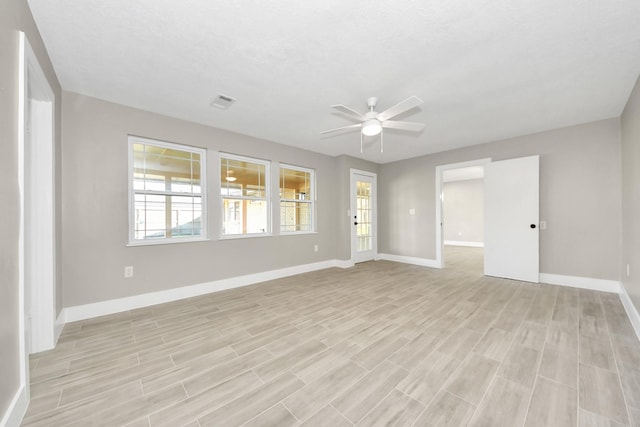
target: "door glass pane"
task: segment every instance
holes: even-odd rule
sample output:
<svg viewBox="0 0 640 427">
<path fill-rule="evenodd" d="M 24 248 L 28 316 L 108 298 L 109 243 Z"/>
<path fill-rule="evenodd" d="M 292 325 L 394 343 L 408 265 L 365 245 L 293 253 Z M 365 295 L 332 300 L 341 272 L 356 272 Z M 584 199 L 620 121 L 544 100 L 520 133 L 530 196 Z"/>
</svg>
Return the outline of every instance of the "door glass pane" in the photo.
<svg viewBox="0 0 640 427">
<path fill-rule="evenodd" d="M 356 228 L 357 244 L 357 248 L 358 252 L 372 250 L 372 244 L 373 240 L 372 231 L 372 225 L 371 221 L 372 217 L 371 198 L 371 183 L 364 181 L 357 181 L 356 186 L 356 194 L 357 220 L 358 224 Z"/>
</svg>

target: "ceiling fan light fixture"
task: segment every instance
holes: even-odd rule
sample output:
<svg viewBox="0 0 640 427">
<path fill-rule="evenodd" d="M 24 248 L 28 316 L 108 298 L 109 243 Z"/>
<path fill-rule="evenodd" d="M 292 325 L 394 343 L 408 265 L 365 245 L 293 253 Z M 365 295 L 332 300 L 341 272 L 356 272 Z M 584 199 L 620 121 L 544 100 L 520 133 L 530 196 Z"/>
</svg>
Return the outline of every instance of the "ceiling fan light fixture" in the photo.
<svg viewBox="0 0 640 427">
<path fill-rule="evenodd" d="M 382 128 L 381 122 L 379 120 L 375 119 L 369 119 L 364 122 L 362 126 L 362 133 L 367 136 L 373 136 L 377 135 L 381 132 Z"/>
<path fill-rule="evenodd" d="M 229 169 L 228 168 L 226 175 L 225 180 L 229 182 L 233 182 L 237 180 L 237 177 L 233 176 L 233 171 Z"/>
</svg>

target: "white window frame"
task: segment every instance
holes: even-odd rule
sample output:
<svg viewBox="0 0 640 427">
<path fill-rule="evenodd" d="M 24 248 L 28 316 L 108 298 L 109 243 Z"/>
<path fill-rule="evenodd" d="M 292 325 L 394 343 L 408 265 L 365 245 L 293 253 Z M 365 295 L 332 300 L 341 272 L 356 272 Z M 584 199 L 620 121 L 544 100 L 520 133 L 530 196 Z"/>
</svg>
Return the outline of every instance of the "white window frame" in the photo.
<svg viewBox="0 0 640 427">
<path fill-rule="evenodd" d="M 208 233 L 207 220 L 209 214 L 207 200 L 207 181 L 206 172 L 207 168 L 206 153 L 206 149 L 137 136 L 128 135 L 128 177 L 129 231 L 128 246 L 137 246 L 180 243 L 204 241 L 208 240 Z M 200 154 L 200 180 L 202 209 L 201 214 L 201 235 L 194 237 L 169 237 L 153 239 L 135 239 L 135 193 L 149 193 L 144 191 L 135 191 L 133 187 L 134 172 L 133 145 L 136 143 Z M 160 194 L 182 196 L 196 193 L 171 192 L 166 191 L 164 192 L 154 192 L 151 194 Z"/>
<path fill-rule="evenodd" d="M 303 167 L 282 163 L 280 163 L 278 171 L 278 188 L 279 194 L 281 185 L 280 174 L 280 170 L 284 168 L 302 172 L 309 173 L 311 182 L 310 186 L 311 194 L 309 200 L 288 199 L 284 198 L 280 195 L 278 203 L 280 209 L 282 209 L 281 204 L 283 202 L 298 202 L 310 204 L 311 220 L 311 230 L 282 231 L 282 224 L 280 224 L 280 235 L 287 235 L 310 234 L 316 233 L 316 174 L 314 169 Z"/>
<path fill-rule="evenodd" d="M 272 222 L 271 178 L 271 161 L 228 153 L 220 152 L 218 158 L 218 167 L 221 171 L 223 159 L 233 160 L 259 164 L 265 166 L 265 194 L 264 199 L 266 206 L 267 217 L 266 220 L 266 229 L 264 233 L 228 234 L 224 234 L 224 222 L 225 218 L 224 207 L 224 199 L 241 200 L 263 200 L 262 198 L 251 197 L 247 196 L 230 196 L 222 194 L 222 184 L 220 176 L 217 180 L 218 195 L 220 204 L 219 211 L 220 218 L 219 223 L 219 239 L 222 240 L 262 237 L 271 236 L 273 227 Z"/>
</svg>

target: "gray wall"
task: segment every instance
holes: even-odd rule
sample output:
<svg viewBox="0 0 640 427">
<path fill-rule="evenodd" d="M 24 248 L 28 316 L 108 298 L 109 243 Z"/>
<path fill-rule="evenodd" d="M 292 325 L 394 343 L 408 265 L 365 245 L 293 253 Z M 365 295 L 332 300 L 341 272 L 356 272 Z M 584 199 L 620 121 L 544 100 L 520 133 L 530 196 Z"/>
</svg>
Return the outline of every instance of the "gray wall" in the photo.
<svg viewBox="0 0 640 427">
<path fill-rule="evenodd" d="M 382 165 L 380 169 L 379 190 L 382 211 L 380 227 L 380 252 L 430 259 L 435 259 L 435 166 L 491 157 L 494 161 L 540 154 L 540 218 L 548 222 L 548 229 L 540 232 L 540 270 L 545 273 L 615 280 L 619 280 L 620 206 L 621 202 L 620 159 L 620 121 L 616 118 L 440 153 Z M 409 216 L 409 208 L 416 208 L 416 215 Z"/>
<path fill-rule="evenodd" d="M 442 205 L 443 211 L 443 234 L 444 240 L 449 241 L 471 242 L 480 243 L 484 241 L 484 179 L 472 179 L 462 181 L 448 182 L 443 184 L 443 192 L 444 196 Z"/>
<path fill-rule="evenodd" d="M 341 195 L 336 192 L 342 179 L 335 158 L 119 105 L 73 93 L 63 92 L 63 109 L 64 142 L 63 147 L 63 265 L 64 305 L 68 307 L 282 268 L 332 259 L 345 250 L 338 228 L 338 206 L 343 203 Z M 127 139 L 128 134 L 208 148 L 209 220 L 212 241 L 127 247 L 128 232 L 127 167 L 128 150 Z M 215 181 L 218 177 L 216 150 L 313 168 L 316 172 L 318 221 L 316 234 L 217 240 L 219 218 Z M 128 265 L 134 266 L 135 277 L 128 279 L 123 278 L 123 268 Z M 312 248 L 316 244 L 320 247 L 317 253 Z"/>
<path fill-rule="evenodd" d="M 18 177 L 18 83 L 19 31 L 25 32 L 54 91 L 57 101 L 56 110 L 60 112 L 60 86 L 26 2 L 22 0 L 1 0 L 0 5 L 0 140 L 2 148 L 0 159 L 0 203 L 2 207 L 0 226 L 0 274 L 1 281 L 0 306 L 0 364 L 1 368 L 0 393 L 0 419 L 5 413 L 19 386 L 18 274 L 19 253 L 18 248 L 18 234 L 20 219 Z M 56 149 L 57 166 L 56 189 L 58 193 L 60 188 L 59 145 Z M 58 115 L 55 120 L 56 132 L 56 145 L 60 140 L 60 123 Z M 59 301 L 57 308 L 58 313 L 62 306 Z M 55 209 L 60 213 L 58 204 Z M 59 232 L 59 221 L 57 227 Z"/>
<path fill-rule="evenodd" d="M 622 153 L 622 235 L 621 276 L 624 287 L 637 309 L 640 309 L 640 78 L 636 84 L 621 117 Z M 630 276 L 626 274 L 626 264 L 630 265 Z"/>
</svg>

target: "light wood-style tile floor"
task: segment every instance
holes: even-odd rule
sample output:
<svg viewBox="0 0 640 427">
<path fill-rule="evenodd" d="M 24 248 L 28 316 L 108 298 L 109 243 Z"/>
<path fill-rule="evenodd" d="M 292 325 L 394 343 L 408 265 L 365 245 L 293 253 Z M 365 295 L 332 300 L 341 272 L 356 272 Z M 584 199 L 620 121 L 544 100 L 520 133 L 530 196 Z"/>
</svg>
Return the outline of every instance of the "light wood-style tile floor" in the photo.
<svg viewBox="0 0 640 427">
<path fill-rule="evenodd" d="M 615 426 L 640 424 L 640 346 L 617 295 L 548 285 L 540 285 L 483 277 L 481 249 L 447 248 L 447 268 L 440 270 L 382 261 L 364 263 L 350 269 L 331 269 L 67 325 L 56 349 L 31 357 L 31 402 L 24 426 L 294 426 L 378 426 L 385 425 L 408 426 Z"/>
</svg>

